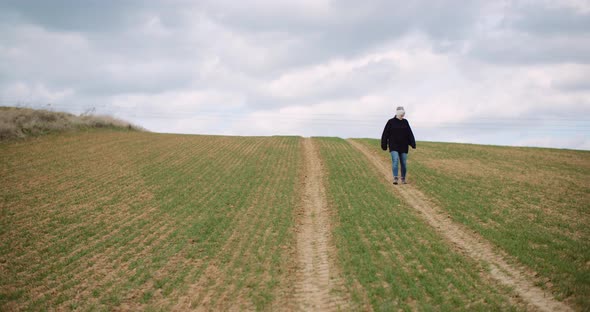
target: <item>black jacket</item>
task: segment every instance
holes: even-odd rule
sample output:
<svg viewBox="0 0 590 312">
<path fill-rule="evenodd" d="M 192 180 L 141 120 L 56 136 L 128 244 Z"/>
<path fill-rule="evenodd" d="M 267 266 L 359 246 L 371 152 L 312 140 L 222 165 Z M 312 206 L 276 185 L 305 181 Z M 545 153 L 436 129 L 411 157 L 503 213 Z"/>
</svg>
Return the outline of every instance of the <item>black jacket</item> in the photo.
<svg viewBox="0 0 590 312">
<path fill-rule="evenodd" d="M 396 151 L 400 153 L 408 153 L 408 146 L 412 146 L 412 148 L 416 149 L 416 144 L 414 136 L 409 124 L 409 122 L 405 119 L 400 120 L 395 117 L 388 121 L 384 129 L 381 139 L 381 146 L 383 150 L 387 150 L 388 145 L 389 147 L 389 151 Z"/>
</svg>

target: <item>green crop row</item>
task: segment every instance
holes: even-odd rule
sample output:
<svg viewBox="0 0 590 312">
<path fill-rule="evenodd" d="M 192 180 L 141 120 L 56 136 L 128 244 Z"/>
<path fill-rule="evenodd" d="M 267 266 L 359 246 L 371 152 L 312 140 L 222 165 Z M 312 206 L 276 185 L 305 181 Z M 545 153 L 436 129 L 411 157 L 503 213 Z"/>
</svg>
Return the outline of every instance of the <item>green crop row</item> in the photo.
<svg viewBox="0 0 590 312">
<path fill-rule="evenodd" d="M 484 268 L 458 254 L 405 203 L 400 201 L 391 190 L 391 186 L 380 178 L 377 172 L 363 155 L 343 139 L 323 138 L 318 140 L 322 157 L 325 161 L 327 169 L 327 188 L 331 205 L 336 210 L 335 223 L 335 242 L 347 281 L 358 304 L 362 305 L 365 298 L 374 310 L 500 310 L 517 309 L 510 305 L 505 289 L 500 289 L 481 277 L 479 273 Z"/>
<path fill-rule="evenodd" d="M 509 148 L 505 147 L 421 142 L 418 149 L 410 151 L 408 179 L 451 215 L 452 219 L 467 226 L 518 260 L 520 265 L 524 265 L 537 277 L 536 284 L 555 293 L 559 299 L 581 308 L 590 306 L 590 186 L 590 152 L 532 148 Z M 380 146 L 378 140 L 362 140 L 364 144 L 376 151 Z M 383 155 L 383 162 L 390 162 L 387 155 Z"/>
<path fill-rule="evenodd" d="M 203 304 L 204 299 L 212 307 L 268 307 L 288 286 L 285 276 L 293 262 L 289 260 L 289 250 L 282 247 L 292 245 L 293 208 L 297 203 L 298 170 L 300 163 L 299 138 L 244 138 L 162 135 L 135 132 L 129 133 L 105 131 L 44 137 L 34 142 L 17 142 L 0 146 L 2 182 L 2 207 L 0 257 L 3 268 L 0 280 L 0 305 L 6 309 L 44 310 L 49 308 L 85 310 L 123 308 L 146 309 L 167 309 L 181 304 Z"/>
<path fill-rule="evenodd" d="M 304 151 L 299 137 L 235 137 L 180 135 L 105 130 L 80 133 L 67 133 L 0 143 L 0 310 L 182 310 L 197 306 L 207 309 L 270 310 L 292 309 L 296 264 L 297 207 L 301 207 Z M 408 181 L 455 220 L 476 232 L 537 277 L 535 282 L 578 310 L 590 306 L 590 214 L 590 155 L 584 152 L 419 142 L 417 150 L 410 151 Z M 407 203 L 401 200 L 364 155 L 341 138 L 315 138 L 324 167 L 323 176 L 330 208 L 337 265 L 353 301 L 352 308 L 380 310 L 520 310 L 523 306 L 510 290 L 487 278 L 487 268 L 458 252 Z M 378 140 L 359 140 L 375 151 L 380 148 Z M 389 154 L 382 152 L 382 161 L 389 164 Z"/>
</svg>

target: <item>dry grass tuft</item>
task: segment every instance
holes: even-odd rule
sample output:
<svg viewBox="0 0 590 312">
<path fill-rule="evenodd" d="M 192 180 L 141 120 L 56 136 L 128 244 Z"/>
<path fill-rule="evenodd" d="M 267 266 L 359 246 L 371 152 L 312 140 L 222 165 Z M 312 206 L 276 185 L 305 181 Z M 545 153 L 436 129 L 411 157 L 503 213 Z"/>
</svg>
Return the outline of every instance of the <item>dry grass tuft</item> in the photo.
<svg viewBox="0 0 590 312">
<path fill-rule="evenodd" d="M 63 112 L 57 112 L 46 110 L 40 110 L 27 108 L 7 107 L 0 107 L 0 141 L 5 140 L 41 135 L 50 133 L 91 128 L 108 128 L 123 129 L 137 131 L 145 131 L 145 129 L 122 120 L 110 116 L 96 115 L 81 115 L 79 116 Z"/>
</svg>

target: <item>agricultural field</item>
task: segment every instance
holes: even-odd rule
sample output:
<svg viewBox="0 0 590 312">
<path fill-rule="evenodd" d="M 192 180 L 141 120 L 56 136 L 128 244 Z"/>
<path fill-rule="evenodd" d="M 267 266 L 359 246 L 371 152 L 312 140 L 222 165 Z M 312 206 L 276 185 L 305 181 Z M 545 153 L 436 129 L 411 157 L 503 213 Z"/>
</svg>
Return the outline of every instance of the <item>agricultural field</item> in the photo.
<svg viewBox="0 0 590 312">
<path fill-rule="evenodd" d="M 114 309 L 183 310 L 196 307 L 250 309 L 263 309 L 279 303 L 292 292 L 289 273 L 293 268 L 293 217 L 299 189 L 298 170 L 300 163 L 299 137 L 256 138 L 169 135 L 135 132 L 91 131 L 41 137 L 36 139 L 0 145 L 1 205 L 0 244 L 0 310 L 44 310 L 51 309 L 110 310 Z"/>
<path fill-rule="evenodd" d="M 198 136 L 101 129 L 60 133 L 0 143 L 0 311 L 81 310 L 144 310 L 148 311 L 225 310 L 408 311 L 412 310 L 463 311 L 584 310 L 590 305 L 590 184 L 590 152 L 418 142 L 418 149 L 410 151 L 408 185 L 391 186 L 389 154 L 381 151 L 377 140 L 347 140 L 332 138 Z M 530 281 L 529 292 L 521 292 Z"/>
<path fill-rule="evenodd" d="M 505 253 L 518 265 L 522 265 L 533 278 L 536 285 L 554 294 L 556 298 L 582 310 L 588 309 L 590 303 L 590 152 L 552 149 L 507 147 L 420 142 L 418 149 L 410 151 L 408 179 L 449 215 L 451 219 L 466 226 L 497 247 L 499 253 Z M 360 140 L 365 146 L 380 154 L 383 163 L 390 163 L 389 153 L 380 152 L 379 140 Z"/>
<path fill-rule="evenodd" d="M 345 273 L 345 278 L 353 293 L 356 304 L 378 311 L 416 310 L 468 310 L 472 311 L 507 310 L 518 310 L 518 304 L 511 304 L 509 292 L 501 287 L 491 286 L 489 281 L 479 273 L 483 268 L 452 250 L 418 215 L 408 204 L 399 200 L 391 190 L 392 186 L 383 182 L 368 160 L 345 140 L 334 138 L 318 139 L 321 152 L 326 164 L 328 196 L 335 211 L 335 244 L 339 252 L 339 258 Z"/>
</svg>

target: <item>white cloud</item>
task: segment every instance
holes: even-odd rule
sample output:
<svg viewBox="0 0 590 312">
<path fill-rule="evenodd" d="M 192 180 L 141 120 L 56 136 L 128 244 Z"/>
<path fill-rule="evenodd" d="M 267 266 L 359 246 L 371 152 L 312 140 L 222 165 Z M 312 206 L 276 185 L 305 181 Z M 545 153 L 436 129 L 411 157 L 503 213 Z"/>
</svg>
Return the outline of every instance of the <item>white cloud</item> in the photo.
<svg viewBox="0 0 590 312">
<path fill-rule="evenodd" d="M 395 59 L 387 55 L 371 54 L 357 59 L 347 60 L 334 60 L 327 63 L 312 66 L 304 67 L 285 73 L 275 80 L 271 81 L 268 85 L 268 91 L 271 96 L 281 99 L 306 98 L 314 96 L 325 96 L 326 93 L 334 97 L 338 97 L 338 93 L 345 95 L 349 95 L 352 90 L 357 89 L 357 92 L 371 92 L 374 86 L 383 86 L 397 71 Z"/>
<path fill-rule="evenodd" d="M 559 140 L 570 146 L 587 146 L 587 141 L 557 139 L 565 133 L 589 137 L 587 116 L 590 112 L 590 11 L 585 1 L 453 1 L 449 2 L 372 0 L 363 2 L 322 0 L 288 1 L 255 0 L 251 1 L 135 1 L 88 5 L 66 0 L 57 0 L 66 10 L 57 10 L 50 5 L 24 0 L 0 4 L 0 97 L 5 105 L 21 101 L 41 105 L 52 102 L 76 113 L 95 106 L 98 113 L 112 113 L 157 131 L 216 134 L 257 135 L 291 134 L 377 137 L 396 106 L 406 106 L 407 115 L 420 139 L 505 144 L 556 144 Z M 556 118 L 562 122 L 552 123 L 550 118 Z"/>
<path fill-rule="evenodd" d="M 4 85 L 0 91 L 3 97 L 2 101 L 14 101 L 16 104 L 27 105 L 31 104 L 32 99 L 41 102 L 42 105 L 59 103 L 74 95 L 74 91 L 70 88 L 55 90 L 57 89 L 51 89 L 41 83 L 37 83 L 33 85 L 30 85 L 20 82 Z"/>
<path fill-rule="evenodd" d="M 173 91 L 156 94 L 129 94 L 114 96 L 111 100 L 113 109 L 127 112 L 132 109 L 137 110 L 140 114 L 144 113 L 169 115 L 173 117 L 181 117 L 184 115 L 194 115 L 203 112 L 210 112 L 216 110 L 236 110 L 240 108 L 244 105 L 244 100 L 239 94 L 231 94 L 212 91 L 195 91 L 186 90 L 182 91 Z"/>
</svg>

